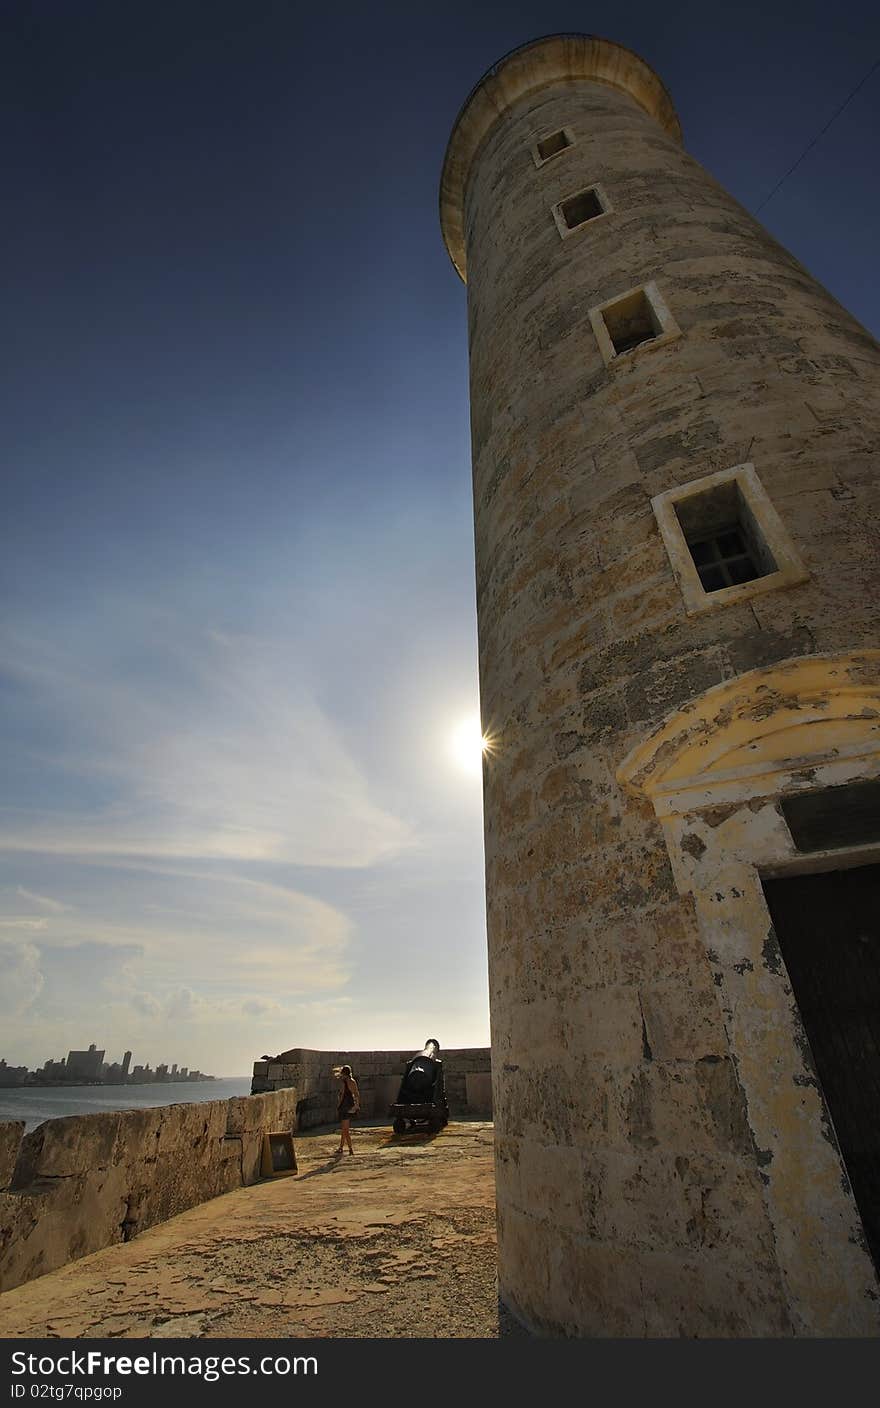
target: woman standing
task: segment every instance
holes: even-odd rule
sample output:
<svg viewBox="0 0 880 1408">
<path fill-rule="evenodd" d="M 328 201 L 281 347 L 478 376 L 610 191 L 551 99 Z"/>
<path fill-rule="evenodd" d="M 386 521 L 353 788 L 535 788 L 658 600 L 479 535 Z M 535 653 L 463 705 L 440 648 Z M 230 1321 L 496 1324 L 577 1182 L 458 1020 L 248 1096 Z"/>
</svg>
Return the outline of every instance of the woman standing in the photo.
<svg viewBox="0 0 880 1408">
<path fill-rule="evenodd" d="M 338 1073 L 342 1083 L 341 1086 L 337 1112 L 340 1123 L 340 1144 L 336 1154 L 342 1154 L 347 1145 L 350 1154 L 354 1154 L 350 1134 L 350 1118 L 359 1112 L 360 1102 L 358 1087 L 349 1065 L 343 1065 Z"/>
</svg>

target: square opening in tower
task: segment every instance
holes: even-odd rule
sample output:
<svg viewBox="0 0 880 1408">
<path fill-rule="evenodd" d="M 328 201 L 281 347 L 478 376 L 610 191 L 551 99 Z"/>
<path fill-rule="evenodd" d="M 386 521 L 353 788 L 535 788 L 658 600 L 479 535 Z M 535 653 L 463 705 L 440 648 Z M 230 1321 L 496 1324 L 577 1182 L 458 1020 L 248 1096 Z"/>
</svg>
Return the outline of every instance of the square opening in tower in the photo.
<svg viewBox="0 0 880 1408">
<path fill-rule="evenodd" d="M 572 145 L 572 139 L 566 129 L 560 129 L 537 142 L 537 153 L 541 163 L 548 160 Z"/>
<path fill-rule="evenodd" d="M 777 571 L 777 565 L 737 480 L 732 479 L 675 503 L 674 508 L 704 591 L 712 592 L 758 579 Z"/>
<path fill-rule="evenodd" d="M 561 202 L 559 208 L 565 227 L 569 230 L 575 229 L 606 212 L 596 188 L 589 188 Z"/>
<path fill-rule="evenodd" d="M 619 356 L 659 336 L 663 330 L 661 323 L 644 289 L 639 289 L 608 305 L 601 311 L 615 354 Z"/>
<path fill-rule="evenodd" d="M 760 480 L 753 464 L 746 462 L 662 492 L 651 500 L 666 550 L 690 615 L 732 604 L 761 592 L 797 585 L 807 580 L 809 573 Z"/>
<path fill-rule="evenodd" d="M 726 587 L 737 587 L 777 571 L 776 564 L 749 504 L 735 478 L 679 501 L 674 508 L 704 591 L 720 591 Z"/>
</svg>

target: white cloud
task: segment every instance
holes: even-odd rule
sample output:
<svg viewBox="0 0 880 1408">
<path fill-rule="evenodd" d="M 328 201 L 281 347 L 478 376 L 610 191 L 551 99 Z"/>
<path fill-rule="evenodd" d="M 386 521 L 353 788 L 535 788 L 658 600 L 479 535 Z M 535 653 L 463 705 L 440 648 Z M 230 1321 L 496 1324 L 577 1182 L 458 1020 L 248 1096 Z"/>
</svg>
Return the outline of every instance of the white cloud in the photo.
<svg viewBox="0 0 880 1408">
<path fill-rule="evenodd" d="M 160 1014 L 161 1008 L 157 1000 L 151 995 L 147 993 L 134 993 L 130 999 L 131 1005 L 137 1013 L 149 1017 L 156 1017 Z"/>
<path fill-rule="evenodd" d="M 289 645 L 210 633 L 188 643 L 174 637 L 174 623 L 165 620 L 163 671 L 148 683 L 126 677 L 111 663 L 79 666 L 61 652 L 34 641 L 5 638 L 2 663 L 24 684 L 65 702 L 67 731 L 77 738 L 75 746 L 41 757 L 45 772 L 78 777 L 104 793 L 104 800 L 60 814 L 30 812 L 0 829 L 0 850 L 61 856 L 274 861 L 313 867 L 365 868 L 399 853 L 414 842 L 409 826 L 374 802 L 367 778 L 352 758 L 338 730 L 291 659 Z"/>
<path fill-rule="evenodd" d="M 32 892 L 20 885 L 15 888 L 18 896 L 40 909 L 46 910 L 52 914 L 61 914 L 69 911 L 70 906 L 52 898 Z"/>
<path fill-rule="evenodd" d="M 259 998 L 244 999 L 239 1005 L 241 1011 L 244 1015 L 258 1017 L 272 1015 L 280 1013 L 282 1009 L 279 1003 Z"/>
<path fill-rule="evenodd" d="M 335 626 L 321 644 L 259 640 L 218 632 L 191 633 L 188 612 L 156 613 L 110 594 L 88 619 L 65 618 L 64 645 L 0 634 L 0 662 L 14 677 L 13 703 L 21 711 L 21 736 L 10 733 L 11 781 L 0 800 L 0 866 L 10 882 L 0 900 L 8 922 L 0 935 L 35 944 L 27 961 L 16 949 L 24 1017 L 4 1023 L 8 1059 L 38 1061 L 94 1040 L 114 1060 L 131 1047 L 137 1062 L 174 1060 L 221 1074 L 241 1071 L 264 1051 L 348 1043 L 392 1045 L 400 1012 L 425 1003 L 424 982 L 443 1012 L 469 992 L 459 959 L 472 927 L 479 946 L 482 932 L 461 897 L 462 878 L 472 854 L 479 872 L 480 827 L 449 782 L 445 763 L 431 793 L 448 707 L 437 641 L 425 640 L 423 658 L 394 643 L 382 672 L 382 697 L 358 697 L 364 662 L 347 658 Z M 412 957 L 412 929 L 433 934 L 451 957 L 430 980 Z M 367 602 L 353 652 L 374 655 Z M 474 985 L 478 1005 L 486 982 L 480 970 Z"/>
<path fill-rule="evenodd" d="M 180 988 L 169 994 L 164 1003 L 164 1013 L 171 1021 L 187 1022 L 197 1018 L 206 1006 L 203 1000 L 197 996 L 188 988 Z"/>
<path fill-rule="evenodd" d="M 37 948 L 26 941 L 16 941 L 0 938 L 0 971 L 2 978 L 0 985 L 0 1011 L 8 1018 L 24 1013 L 39 995 L 42 989 L 44 980 L 40 967 L 40 954 Z"/>
</svg>

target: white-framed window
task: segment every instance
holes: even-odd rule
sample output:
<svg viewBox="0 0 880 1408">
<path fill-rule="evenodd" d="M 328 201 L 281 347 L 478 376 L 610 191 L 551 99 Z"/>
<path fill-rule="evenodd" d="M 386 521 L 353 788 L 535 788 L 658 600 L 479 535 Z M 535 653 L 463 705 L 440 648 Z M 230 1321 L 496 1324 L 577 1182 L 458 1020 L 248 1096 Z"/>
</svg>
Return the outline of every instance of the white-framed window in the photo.
<svg viewBox="0 0 880 1408">
<path fill-rule="evenodd" d="M 610 367 L 638 353 L 644 348 L 661 346 L 680 335 L 680 330 L 656 284 L 650 282 L 630 289 L 591 309 L 589 315 L 603 358 Z"/>
<path fill-rule="evenodd" d="M 565 239 L 591 222 L 609 213 L 612 209 L 610 201 L 602 188 L 595 184 L 563 199 L 552 208 L 553 216 L 561 237 Z"/>
<path fill-rule="evenodd" d="M 536 167 L 541 167 L 548 161 L 559 155 L 575 143 L 574 133 L 567 126 L 547 132 L 532 145 L 532 155 Z"/>
<path fill-rule="evenodd" d="M 738 602 L 758 594 L 805 581 L 809 575 L 793 543 L 751 463 L 743 463 L 666 491 L 651 500 L 666 550 L 690 615 Z"/>
</svg>

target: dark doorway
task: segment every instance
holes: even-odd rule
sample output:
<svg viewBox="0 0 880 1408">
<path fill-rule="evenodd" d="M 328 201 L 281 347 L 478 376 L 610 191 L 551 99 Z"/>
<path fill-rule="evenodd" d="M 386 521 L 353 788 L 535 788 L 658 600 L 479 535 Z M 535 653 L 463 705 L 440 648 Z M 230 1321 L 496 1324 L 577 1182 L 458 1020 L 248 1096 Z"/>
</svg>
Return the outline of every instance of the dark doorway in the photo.
<svg viewBox="0 0 880 1408">
<path fill-rule="evenodd" d="M 876 1267 L 880 1268 L 880 864 L 763 881 L 764 891 L 816 1067 Z"/>
</svg>

